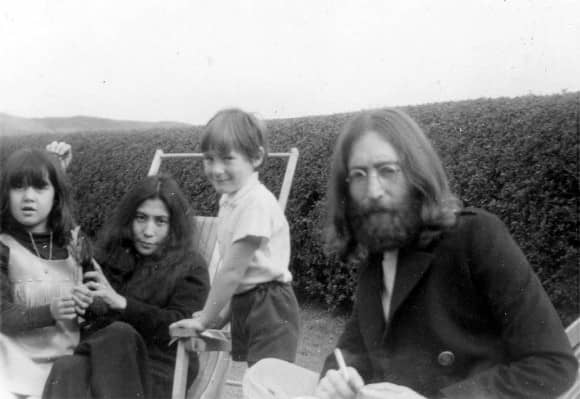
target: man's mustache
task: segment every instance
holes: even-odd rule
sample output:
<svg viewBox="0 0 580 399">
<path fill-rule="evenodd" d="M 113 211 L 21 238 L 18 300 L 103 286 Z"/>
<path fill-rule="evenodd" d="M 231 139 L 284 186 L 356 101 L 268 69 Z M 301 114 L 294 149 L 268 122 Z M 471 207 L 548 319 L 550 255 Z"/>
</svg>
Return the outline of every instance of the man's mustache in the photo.
<svg viewBox="0 0 580 399">
<path fill-rule="evenodd" d="M 392 206 L 388 206 L 377 204 L 370 204 L 372 205 L 360 206 L 356 207 L 355 212 L 356 215 L 365 217 L 380 214 L 392 215 L 396 214 L 400 211 L 400 207 Z"/>
</svg>

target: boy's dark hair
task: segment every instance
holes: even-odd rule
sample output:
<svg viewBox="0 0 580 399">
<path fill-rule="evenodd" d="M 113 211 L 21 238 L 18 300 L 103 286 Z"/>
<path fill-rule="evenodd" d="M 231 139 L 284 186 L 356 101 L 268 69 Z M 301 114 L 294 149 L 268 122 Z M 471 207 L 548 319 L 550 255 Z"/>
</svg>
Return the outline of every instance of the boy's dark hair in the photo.
<svg viewBox="0 0 580 399">
<path fill-rule="evenodd" d="M 233 150 L 239 152 L 249 160 L 259 159 L 261 155 L 261 147 L 263 151 L 263 160 L 260 167 L 265 163 L 268 151 L 268 146 L 267 129 L 264 123 L 251 114 L 239 109 L 232 108 L 219 111 L 216 115 L 212 117 L 203 130 L 200 143 L 202 153 L 213 151 L 220 156 L 228 155 Z"/>
<path fill-rule="evenodd" d="M 52 232 L 55 243 L 60 246 L 65 246 L 70 243 L 72 230 L 75 225 L 72 209 L 72 198 L 70 185 L 66 175 L 62 169 L 56 155 L 45 150 L 28 148 L 23 148 L 11 154 L 6 161 L 2 169 L 2 176 L 0 182 L 0 231 L 8 233 L 24 229 L 14 218 L 10 211 L 10 190 L 14 188 L 31 186 L 37 188 L 45 187 L 47 177 L 54 188 L 54 198 L 53 205 L 48 217 L 47 224 L 48 229 Z"/>
</svg>

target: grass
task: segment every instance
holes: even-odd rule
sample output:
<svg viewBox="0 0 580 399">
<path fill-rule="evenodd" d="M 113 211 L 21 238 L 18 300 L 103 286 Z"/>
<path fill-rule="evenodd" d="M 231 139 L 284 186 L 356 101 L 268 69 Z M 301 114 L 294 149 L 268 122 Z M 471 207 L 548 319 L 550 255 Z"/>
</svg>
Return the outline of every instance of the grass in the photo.
<svg viewBox="0 0 580 399">
<path fill-rule="evenodd" d="M 301 313 L 302 335 L 297 354 L 296 364 L 317 372 L 321 371 L 325 358 L 332 352 L 336 345 L 338 337 L 343 332 L 346 317 L 341 315 L 337 315 L 318 306 L 310 305 L 302 305 Z M 246 368 L 246 363 L 234 362 L 229 372 L 227 380 L 241 381 Z M 242 391 L 241 387 L 226 385 L 222 397 L 225 399 L 242 399 Z"/>
</svg>

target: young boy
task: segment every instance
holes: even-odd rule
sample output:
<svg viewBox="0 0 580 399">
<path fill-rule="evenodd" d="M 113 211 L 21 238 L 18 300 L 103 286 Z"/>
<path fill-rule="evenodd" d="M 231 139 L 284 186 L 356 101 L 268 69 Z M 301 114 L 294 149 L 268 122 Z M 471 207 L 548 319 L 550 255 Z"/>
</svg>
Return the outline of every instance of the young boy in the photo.
<svg viewBox="0 0 580 399">
<path fill-rule="evenodd" d="M 236 361 L 246 361 L 250 366 L 262 358 L 272 357 L 293 362 L 296 356 L 299 334 L 299 316 L 298 304 L 291 285 L 292 276 L 288 268 L 290 256 L 290 240 L 288 223 L 274 195 L 259 181 L 257 169 L 263 164 L 267 154 L 267 140 L 265 128 L 254 116 L 237 109 L 219 111 L 207 124 L 201 139 L 201 149 L 204 154 L 204 172 L 216 191 L 221 194 L 218 218 L 218 239 L 220 252 L 223 257 L 223 265 L 216 275 L 204 309 L 191 319 L 182 320 L 171 325 L 170 330 L 185 328 L 200 332 L 219 323 L 220 312 L 231 303 L 232 358 Z"/>
</svg>

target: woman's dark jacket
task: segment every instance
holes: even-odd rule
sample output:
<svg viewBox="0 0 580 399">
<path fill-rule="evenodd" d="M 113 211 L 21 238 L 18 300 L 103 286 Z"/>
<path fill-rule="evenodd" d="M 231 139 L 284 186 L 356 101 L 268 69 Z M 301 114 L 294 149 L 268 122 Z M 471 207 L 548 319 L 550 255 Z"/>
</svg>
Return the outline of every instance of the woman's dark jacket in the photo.
<svg viewBox="0 0 580 399">
<path fill-rule="evenodd" d="M 120 251 L 116 256 L 100 257 L 102 269 L 115 290 L 127 299 L 127 307 L 122 311 L 108 311 L 104 314 L 99 308 L 98 303 L 91 307 L 91 311 L 87 317 L 91 323 L 88 330 L 95 330 L 116 320 L 126 322 L 135 328 L 146 342 L 150 361 L 150 367 L 155 381 L 161 379 L 166 383 L 172 381 L 175 359 L 176 345 L 170 345 L 169 325 L 174 322 L 191 316 L 194 311 L 202 310 L 209 291 L 209 277 L 205 261 L 198 253 L 191 251 L 183 261 L 176 260 L 175 256 L 168 254 L 162 257 L 141 257 L 131 249 Z M 194 373 L 198 370 L 190 370 Z"/>
</svg>

